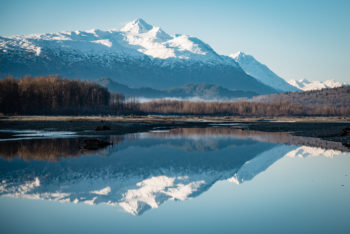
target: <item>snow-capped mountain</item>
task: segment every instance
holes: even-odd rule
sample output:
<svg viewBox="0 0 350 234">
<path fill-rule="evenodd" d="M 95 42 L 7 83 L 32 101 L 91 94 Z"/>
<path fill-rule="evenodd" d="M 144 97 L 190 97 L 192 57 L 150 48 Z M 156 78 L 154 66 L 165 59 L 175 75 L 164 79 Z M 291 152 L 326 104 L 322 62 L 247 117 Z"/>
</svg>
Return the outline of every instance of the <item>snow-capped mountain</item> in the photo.
<svg viewBox="0 0 350 234">
<path fill-rule="evenodd" d="M 71 78 L 94 79 L 102 77 L 108 77 L 120 83 L 134 88 L 146 86 L 153 88 L 168 88 L 193 83 L 204 83 L 221 85 L 226 88 L 239 90 L 252 91 L 258 93 L 272 93 L 277 91 L 245 73 L 237 63 L 230 57 L 217 54 L 209 45 L 194 37 L 177 34 L 168 34 L 158 27 L 153 26 L 140 19 L 128 23 L 120 30 L 114 29 L 105 31 L 99 30 L 75 31 L 7 37 L 0 37 L 0 76 L 12 75 L 17 77 L 29 74 L 34 75 L 59 74 L 65 77 Z"/>
<path fill-rule="evenodd" d="M 296 87 L 301 90 L 305 91 L 314 90 L 318 90 L 326 88 L 332 88 L 341 87 L 346 85 L 346 83 L 342 82 L 338 82 L 334 80 L 318 81 L 310 81 L 306 79 L 301 79 L 299 80 L 289 80 L 288 83 Z"/>
<path fill-rule="evenodd" d="M 54 49 L 54 52 L 58 52 L 67 51 L 80 53 L 80 55 L 88 56 L 92 55 L 99 56 L 106 56 L 106 53 L 122 56 L 135 57 L 143 57 L 147 55 L 152 58 L 166 59 L 171 58 L 180 60 L 185 59 L 190 62 L 201 61 L 210 61 L 214 63 L 230 63 L 230 60 L 219 55 L 203 42 L 196 38 L 184 35 L 170 35 L 166 33 L 158 27 L 154 27 L 148 24 L 143 19 L 137 19 L 128 23 L 120 30 L 114 29 L 107 31 L 93 29 L 85 31 L 70 31 L 57 33 L 39 34 L 2 38 L 1 45 L 2 52 L 7 53 L 17 49 L 21 49 L 25 52 L 31 52 L 38 56 L 43 55 L 45 49 Z M 230 64 L 237 66 L 236 64 Z"/>
<path fill-rule="evenodd" d="M 234 59 L 248 75 L 250 75 L 263 83 L 276 89 L 285 92 L 290 92 L 299 91 L 301 90 L 297 87 L 288 83 L 282 78 L 277 75 L 272 71 L 265 65 L 256 60 L 253 56 L 245 54 L 246 53 L 240 52 L 236 52 L 238 53 L 231 54 L 230 57 Z"/>
<path fill-rule="evenodd" d="M 291 80 L 287 81 L 277 75 L 272 71 L 265 65 L 256 60 L 253 56 L 246 54 L 242 52 L 238 52 L 230 55 L 228 55 L 236 61 L 247 74 L 255 78 L 263 83 L 276 89 L 285 92 L 306 91 L 313 90 L 317 90 L 325 88 L 332 88 L 341 87 L 347 84 L 343 82 L 337 82 L 333 80 L 319 81 L 310 81 L 305 79 L 297 80 Z"/>
</svg>

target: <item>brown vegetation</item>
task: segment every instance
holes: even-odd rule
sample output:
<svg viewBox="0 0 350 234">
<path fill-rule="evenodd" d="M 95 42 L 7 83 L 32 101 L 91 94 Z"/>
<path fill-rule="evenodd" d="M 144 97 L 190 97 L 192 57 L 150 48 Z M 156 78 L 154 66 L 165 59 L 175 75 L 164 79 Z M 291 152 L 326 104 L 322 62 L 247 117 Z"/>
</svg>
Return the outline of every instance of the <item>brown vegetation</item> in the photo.
<svg viewBox="0 0 350 234">
<path fill-rule="evenodd" d="M 295 103 L 300 105 L 313 106 L 327 106 L 329 105 L 338 108 L 344 108 L 350 106 L 350 86 L 345 86 L 343 87 L 333 88 L 329 88 L 318 90 L 307 91 L 301 92 L 294 92 L 278 94 L 274 94 L 270 95 L 260 96 L 254 99 L 260 102 L 284 102 Z"/>
<path fill-rule="evenodd" d="M 57 76 L 48 76 L 46 77 L 26 77 L 21 79 L 7 78 L 0 81 L 0 112 L 7 114 L 37 114 L 86 113 L 97 113 L 105 110 L 109 104 L 110 95 L 107 89 L 94 83 L 85 82 L 85 81 L 63 79 Z"/>
<path fill-rule="evenodd" d="M 202 115 L 264 117 L 297 116 L 350 116 L 350 87 L 343 87 L 339 88 L 314 91 L 290 93 L 262 96 L 251 100 L 246 100 L 238 102 L 204 102 L 160 100 L 143 103 L 138 103 L 134 100 L 130 100 L 126 101 L 124 95 L 120 94 L 112 94 L 105 88 L 97 84 L 84 81 L 63 79 L 57 76 L 49 76 L 45 77 L 27 77 L 17 80 L 13 78 L 7 78 L 0 81 L 0 113 L 7 114 L 24 114 L 29 115 L 50 114 L 153 114 Z"/>
<path fill-rule="evenodd" d="M 246 101 L 240 102 L 202 102 L 176 101 L 163 100 L 159 101 L 154 101 L 140 104 L 139 108 L 141 112 L 157 114 L 181 114 L 204 115 L 220 115 L 243 116 L 266 116 L 270 117 L 281 116 L 350 116 L 350 106 L 346 107 L 339 107 L 331 105 L 319 105 L 315 106 L 307 105 L 301 105 L 297 103 L 287 102 L 250 102 Z"/>
<path fill-rule="evenodd" d="M 270 95 L 256 97 L 251 100 L 246 100 L 238 102 L 201 102 L 179 101 L 172 101 L 166 100 L 143 103 L 139 107 L 141 111 L 148 113 L 171 114 L 222 115 L 245 116 L 268 116 L 272 117 L 277 116 L 350 116 L 350 86 L 336 88 L 302 92 L 287 93 Z"/>
</svg>

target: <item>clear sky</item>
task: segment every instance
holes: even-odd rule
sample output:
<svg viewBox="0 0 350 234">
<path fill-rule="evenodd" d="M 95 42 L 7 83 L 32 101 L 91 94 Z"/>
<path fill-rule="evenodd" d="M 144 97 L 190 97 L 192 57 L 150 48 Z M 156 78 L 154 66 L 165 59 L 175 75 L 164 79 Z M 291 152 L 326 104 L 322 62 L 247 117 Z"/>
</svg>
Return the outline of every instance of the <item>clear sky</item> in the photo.
<svg viewBox="0 0 350 234">
<path fill-rule="evenodd" d="M 312 80 L 320 80 L 333 79 L 350 83 L 349 69 L 350 65 L 350 0 L 254 0 L 207 1 L 183 0 L 145 0 L 141 1 L 135 0 L 124 1 L 112 0 L 81 1 L 65 0 L 54 1 L 46 0 L 0 0 L 0 36 L 20 35 L 34 33 L 55 32 L 69 30 L 84 30 L 94 28 L 103 29 L 120 28 L 127 22 L 137 18 L 142 18 L 150 24 L 161 27 L 165 32 L 188 34 L 199 38 L 213 47 L 218 53 L 227 55 L 237 51 L 242 51 L 252 55 L 282 77 L 286 79 L 297 79 L 306 78 Z"/>
</svg>

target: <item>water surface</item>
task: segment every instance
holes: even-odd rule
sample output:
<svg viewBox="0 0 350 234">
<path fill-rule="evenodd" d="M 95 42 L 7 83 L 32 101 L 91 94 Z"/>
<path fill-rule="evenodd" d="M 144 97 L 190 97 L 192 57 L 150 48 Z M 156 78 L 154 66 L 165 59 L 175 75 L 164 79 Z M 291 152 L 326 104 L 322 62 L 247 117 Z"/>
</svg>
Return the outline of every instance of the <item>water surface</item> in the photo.
<svg viewBox="0 0 350 234">
<path fill-rule="evenodd" d="M 350 155 L 347 148 L 338 143 L 323 141 L 319 139 L 291 136 L 286 133 L 267 133 L 240 130 L 232 126 L 215 126 L 206 128 L 183 128 L 114 136 L 106 136 L 102 137 L 114 144 L 99 150 L 86 150 L 81 147 L 83 138 L 78 136 L 65 138 L 59 133 L 59 138 L 41 137 L 15 139 L 0 142 L 0 227 L 2 233 L 311 233 L 350 233 L 350 201 Z"/>
</svg>

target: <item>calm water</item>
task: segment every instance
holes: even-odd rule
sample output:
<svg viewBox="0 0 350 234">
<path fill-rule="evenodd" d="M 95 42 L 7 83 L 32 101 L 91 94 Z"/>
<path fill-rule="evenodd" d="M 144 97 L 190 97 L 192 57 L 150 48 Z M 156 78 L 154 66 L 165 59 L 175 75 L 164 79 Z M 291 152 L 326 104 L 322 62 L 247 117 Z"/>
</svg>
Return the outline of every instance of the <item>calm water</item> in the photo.
<svg viewBox="0 0 350 234">
<path fill-rule="evenodd" d="M 210 128 L 175 129 L 168 131 L 158 131 L 107 137 L 114 145 L 99 150 L 91 151 L 81 149 L 82 138 L 71 133 L 63 134 L 58 133 L 59 138 L 52 134 L 31 135 L 19 134 L 19 140 L 0 141 L 0 233 L 350 233 L 350 155 L 347 149 L 340 144 L 309 138 L 290 136 L 284 133 L 265 133 L 239 130 L 231 126 L 214 126 Z"/>
</svg>

